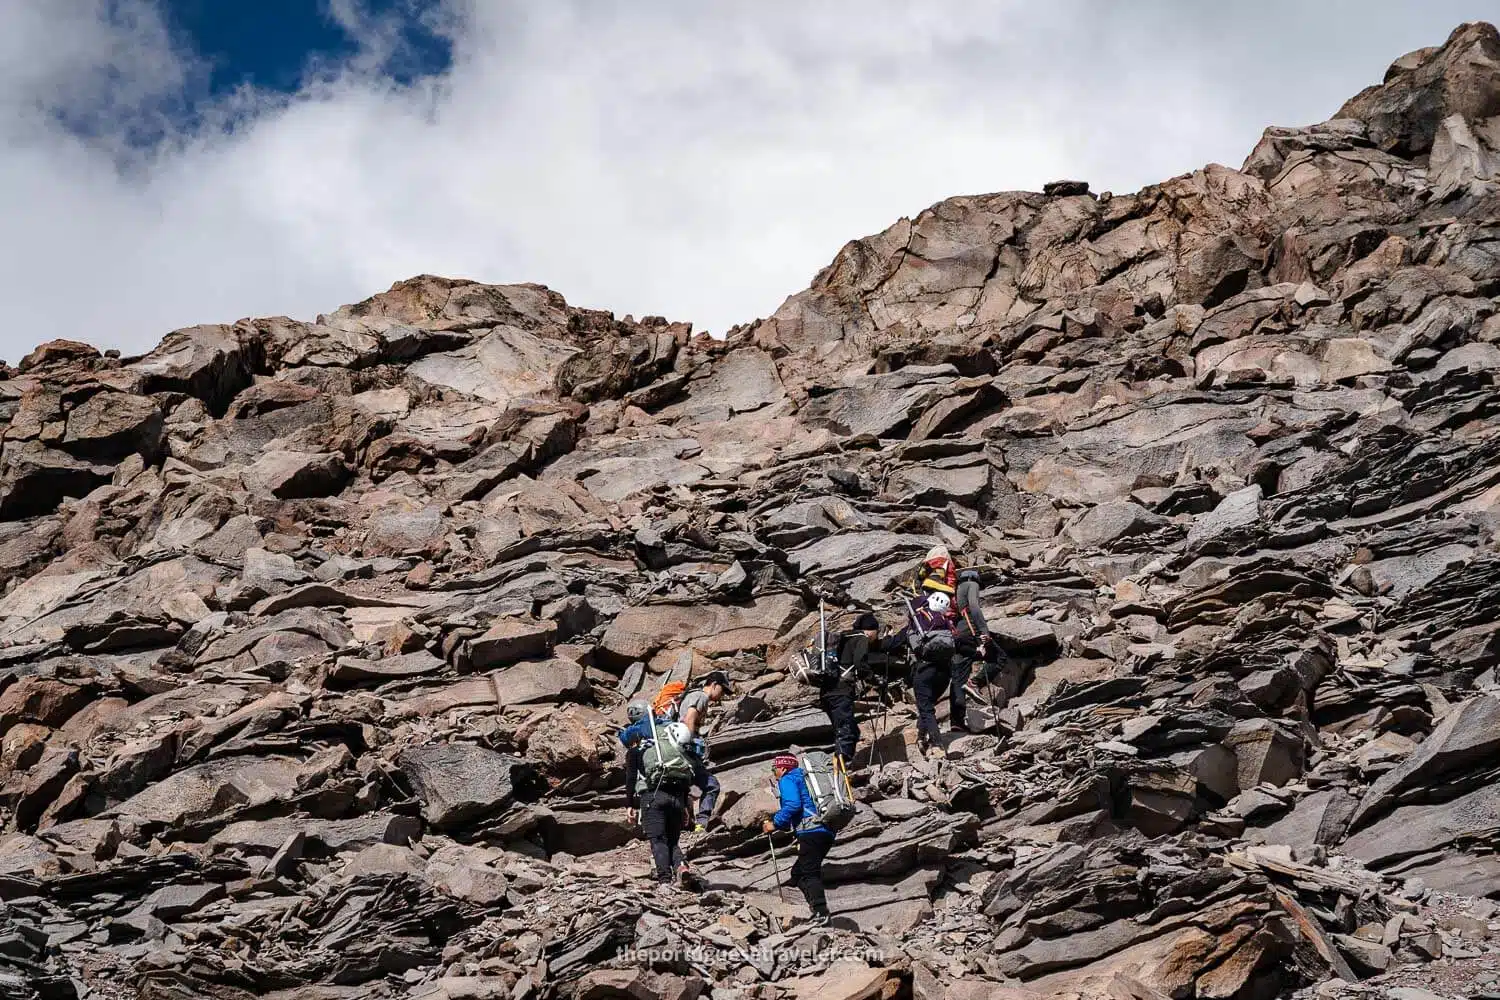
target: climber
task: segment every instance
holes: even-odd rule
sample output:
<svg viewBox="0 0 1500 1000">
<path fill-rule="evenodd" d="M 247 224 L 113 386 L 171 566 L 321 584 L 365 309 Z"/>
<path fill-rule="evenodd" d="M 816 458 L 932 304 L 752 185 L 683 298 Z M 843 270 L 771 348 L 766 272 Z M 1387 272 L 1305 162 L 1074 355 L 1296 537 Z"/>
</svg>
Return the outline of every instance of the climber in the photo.
<svg viewBox="0 0 1500 1000">
<path fill-rule="evenodd" d="M 780 807 L 773 817 L 763 822 L 763 832 L 770 834 L 779 829 L 794 831 L 798 842 L 798 855 L 790 873 L 789 884 L 800 889 L 808 904 L 814 925 L 826 925 L 830 918 L 822 877 L 823 861 L 834 843 L 834 833 L 817 821 L 817 809 L 796 756 L 791 754 L 780 754 L 772 761 L 772 772 L 776 781 Z"/>
<path fill-rule="evenodd" d="M 708 769 L 708 751 L 706 741 L 701 734 L 709 707 L 734 692 L 729 679 L 724 670 L 714 670 L 706 675 L 701 686 L 683 695 L 678 707 L 679 719 L 688 729 L 692 737 L 690 756 L 695 764 L 694 783 L 701 791 L 694 827 L 695 834 L 705 832 L 722 789 L 717 779 Z"/>
<path fill-rule="evenodd" d="M 878 641 L 879 623 L 874 614 L 864 613 L 857 617 L 851 630 L 840 637 L 838 645 L 838 673 L 823 676 L 819 681 L 818 705 L 828 716 L 835 731 L 835 750 L 848 767 L 852 767 L 860 736 L 859 726 L 855 711 L 855 689 L 859 674 L 865 669 L 871 648 Z"/>
<path fill-rule="evenodd" d="M 998 647 L 991 636 L 982 610 L 978 570 L 966 569 L 958 573 L 954 610 L 955 651 L 950 689 L 952 713 L 950 729 L 955 732 L 967 732 L 966 716 L 968 696 L 989 704 L 993 700 L 980 690 L 989 691 L 991 682 L 1001 668 Z M 1004 692 L 999 703 L 991 706 L 996 709 L 1004 707 Z M 978 676 L 973 675 L 978 665 Z"/>
<path fill-rule="evenodd" d="M 914 655 L 912 684 L 917 706 L 918 721 L 917 744 L 921 754 L 943 756 L 941 737 L 935 714 L 938 695 L 945 684 L 949 689 L 950 709 L 957 714 L 963 707 L 960 685 L 954 683 L 953 662 L 955 646 L 954 625 L 950 597 L 944 591 L 933 589 L 917 601 L 907 600 L 909 614 L 907 626 L 881 642 L 881 648 L 888 651 L 907 645 Z"/>
<path fill-rule="evenodd" d="M 649 725 L 646 716 L 650 709 L 649 703 L 637 699 L 627 706 L 627 725 L 620 730 L 618 737 L 621 744 L 628 749 L 649 736 Z M 656 723 L 661 724 L 672 720 L 664 716 L 657 714 Z"/>
<path fill-rule="evenodd" d="M 915 572 L 914 588 L 918 595 L 924 596 L 930 592 L 943 592 L 952 597 L 955 593 L 957 568 L 954 560 L 946 547 L 939 545 L 930 550 Z"/>
<path fill-rule="evenodd" d="M 641 746 L 641 762 L 639 772 L 629 787 L 634 791 L 633 804 L 638 803 L 640 826 L 651 846 L 656 880 L 664 886 L 672 886 L 676 882 L 685 886 L 691 884 L 691 873 L 679 845 L 688 812 L 688 790 L 693 781 L 694 765 L 688 749 L 693 737 L 681 722 L 670 722 L 660 727 Z"/>
<path fill-rule="evenodd" d="M 627 707 L 627 726 L 620 730 L 618 737 L 626 752 L 625 761 L 625 784 L 627 805 L 632 815 L 637 815 L 638 808 L 636 786 L 641 774 L 643 743 L 651 738 L 650 728 L 653 721 L 661 727 L 669 721 L 665 718 L 647 719 L 650 707 L 646 701 L 633 701 Z"/>
</svg>

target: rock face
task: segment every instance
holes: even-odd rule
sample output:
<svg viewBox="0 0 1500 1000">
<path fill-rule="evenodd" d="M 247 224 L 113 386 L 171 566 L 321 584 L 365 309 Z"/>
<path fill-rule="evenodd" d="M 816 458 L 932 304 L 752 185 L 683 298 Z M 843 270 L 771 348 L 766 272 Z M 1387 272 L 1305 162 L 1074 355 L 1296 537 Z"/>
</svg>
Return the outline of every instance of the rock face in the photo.
<svg viewBox="0 0 1500 1000">
<path fill-rule="evenodd" d="M 0 997 L 567 998 L 1258 997 L 1489 951 L 1497 895 L 1500 608 L 1500 34 L 1466 24 L 1442 46 L 1412 53 L 1325 123 L 1268 130 L 1239 170 L 1214 165 L 1128 195 L 1093 194 L 1084 182 L 949 200 L 850 245 L 772 316 L 713 340 L 678 324 L 573 308 L 550 289 L 421 277 L 307 323 L 281 317 L 179 330 L 133 361 L 62 340 L 35 349 L 0 386 Z M 980 572 L 982 605 L 1005 662 L 939 759 L 919 756 L 898 663 L 860 694 L 864 733 L 853 776 L 859 809 L 825 864 L 836 923 L 810 931 L 760 832 L 769 760 L 781 749 L 827 745 L 832 728 L 786 666 L 818 632 L 818 602 L 900 623 L 895 589 L 937 544 Z M 663 898 L 622 795 L 624 703 L 712 669 L 728 671 L 736 694 L 710 714 L 711 761 L 724 789 L 714 827 L 688 844 L 702 896 Z"/>
</svg>

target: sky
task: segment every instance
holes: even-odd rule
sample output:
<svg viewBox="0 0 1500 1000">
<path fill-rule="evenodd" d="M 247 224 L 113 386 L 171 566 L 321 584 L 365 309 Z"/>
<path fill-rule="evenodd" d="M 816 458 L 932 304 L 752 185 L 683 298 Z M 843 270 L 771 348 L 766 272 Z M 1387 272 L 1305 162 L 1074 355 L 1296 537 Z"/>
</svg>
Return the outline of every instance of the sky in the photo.
<svg viewBox="0 0 1500 1000">
<path fill-rule="evenodd" d="M 1494 0 L 1262 0 L 1256 4 L 1168 0 L 943 0 L 756 0 L 171 0 L 0 0 L 0 356 L 13 362 L 42 341 L 64 337 L 141 354 L 176 327 L 274 314 L 309 320 L 419 273 L 550 286 L 576 305 L 687 321 L 715 333 L 773 312 L 850 241 L 953 195 L 1023 189 L 1070 177 L 1119 194 L 1215 162 L 1238 167 L 1266 126 L 1321 122 L 1407 50 L 1441 43 L 1460 22 L 1500 15 Z"/>
</svg>

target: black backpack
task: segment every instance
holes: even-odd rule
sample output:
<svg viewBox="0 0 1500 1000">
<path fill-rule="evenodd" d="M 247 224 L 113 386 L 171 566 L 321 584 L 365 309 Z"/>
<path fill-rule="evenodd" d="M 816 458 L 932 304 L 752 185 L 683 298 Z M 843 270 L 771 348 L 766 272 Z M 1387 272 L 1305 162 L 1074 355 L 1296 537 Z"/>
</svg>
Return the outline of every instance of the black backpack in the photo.
<svg viewBox="0 0 1500 1000">
<path fill-rule="evenodd" d="M 919 657 L 928 662 L 942 662 L 952 658 L 956 649 L 956 642 L 952 631 L 945 629 L 933 629 L 919 636 L 916 650 Z"/>
</svg>

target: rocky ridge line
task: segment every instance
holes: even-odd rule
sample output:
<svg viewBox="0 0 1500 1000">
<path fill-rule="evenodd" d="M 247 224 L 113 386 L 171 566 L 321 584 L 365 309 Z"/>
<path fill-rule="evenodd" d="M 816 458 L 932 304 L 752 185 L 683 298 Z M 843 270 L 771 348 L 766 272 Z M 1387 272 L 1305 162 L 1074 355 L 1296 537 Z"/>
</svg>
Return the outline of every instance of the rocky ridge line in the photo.
<svg viewBox="0 0 1500 1000">
<path fill-rule="evenodd" d="M 1439 987 L 1454 995 L 1494 990 L 1497 800 L 1500 519 L 1500 33 L 1479 23 L 1409 56 L 1324 124 L 1268 130 L 1239 171 L 1215 165 L 1124 196 L 1092 195 L 1084 183 L 948 200 L 846 248 L 773 316 L 712 341 L 683 324 L 576 309 L 548 289 L 419 277 L 308 324 L 278 317 L 180 330 L 137 359 L 62 340 L 39 347 L 0 380 L 0 997 L 565 998 L 1021 1000 L 1033 996 L 1254 998 L 1307 987 L 1326 997 Z M 784 667 L 815 631 L 819 598 L 899 618 L 889 591 L 935 543 L 983 570 L 990 621 L 1012 658 L 1003 711 L 978 713 L 941 762 L 910 751 L 910 709 L 867 704 L 859 815 L 828 860 L 834 928 L 807 931 L 798 902 L 781 900 L 756 819 L 767 808 L 766 763 L 778 749 L 827 740 L 829 725 Z M 617 727 L 629 697 L 712 666 L 729 669 L 741 691 L 710 734 L 724 793 L 720 826 L 692 846 L 704 893 L 664 900 L 644 889 L 648 862 L 623 813 Z"/>
</svg>

